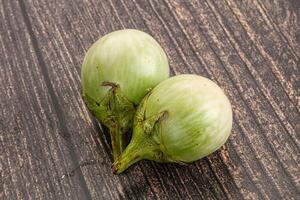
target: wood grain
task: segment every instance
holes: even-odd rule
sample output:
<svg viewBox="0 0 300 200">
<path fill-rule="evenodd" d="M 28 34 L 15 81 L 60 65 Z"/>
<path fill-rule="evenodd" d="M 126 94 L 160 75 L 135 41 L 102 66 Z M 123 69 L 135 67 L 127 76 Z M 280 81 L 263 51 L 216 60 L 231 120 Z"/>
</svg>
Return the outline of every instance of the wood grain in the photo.
<svg viewBox="0 0 300 200">
<path fill-rule="evenodd" d="M 0 105 L 1 109 L 0 122 L 1 161 L 0 166 L 1 176 L 0 199 L 300 199 L 300 153 L 299 148 L 300 118 L 300 6 L 297 0 L 288 0 L 263 1 L 259 0 L 198 0 L 185 1 L 181 0 L 151 0 L 147 1 L 111 0 L 106 1 L 88 0 L 84 1 L 44 0 L 37 1 L 29 0 L 1 0 L 0 7 Z M 143 160 L 123 174 L 118 176 L 111 174 L 112 156 L 107 131 L 101 127 L 89 113 L 80 96 L 80 68 L 85 53 L 92 43 L 105 34 L 122 28 L 136 28 L 151 34 L 164 48 L 169 58 L 172 74 L 193 73 L 211 78 L 223 88 L 230 99 L 234 110 L 234 127 L 229 141 L 217 152 L 188 166 L 180 166 L 172 164 L 159 164 Z"/>
</svg>

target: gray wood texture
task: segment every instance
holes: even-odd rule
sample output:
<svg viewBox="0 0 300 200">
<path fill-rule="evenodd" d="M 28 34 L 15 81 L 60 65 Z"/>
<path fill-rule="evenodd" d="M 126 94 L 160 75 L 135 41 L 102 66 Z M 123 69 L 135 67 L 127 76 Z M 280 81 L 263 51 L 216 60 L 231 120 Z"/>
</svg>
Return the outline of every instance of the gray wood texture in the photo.
<svg viewBox="0 0 300 200">
<path fill-rule="evenodd" d="M 159 0 L 109 0 L 105 1 L 93 0 L 0 0 L 0 181 L 0 199 L 259 199 L 300 199 L 300 153 L 299 148 L 300 118 L 300 1 L 296 0 Z M 163 46 L 169 57 L 172 74 L 193 73 L 209 77 L 220 85 L 231 100 L 234 112 L 234 124 L 232 134 L 226 145 L 213 154 L 190 165 L 159 164 L 148 161 L 141 161 L 119 176 L 111 174 L 112 154 L 107 133 L 89 113 L 80 96 L 80 69 L 85 52 L 98 38 L 114 30 L 134 27 L 150 34 Z"/>
</svg>

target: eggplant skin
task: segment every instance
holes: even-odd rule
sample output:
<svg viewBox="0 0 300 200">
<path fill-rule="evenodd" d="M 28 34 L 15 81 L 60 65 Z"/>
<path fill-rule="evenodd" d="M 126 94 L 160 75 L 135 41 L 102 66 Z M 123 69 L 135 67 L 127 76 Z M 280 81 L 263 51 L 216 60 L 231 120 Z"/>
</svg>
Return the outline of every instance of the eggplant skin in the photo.
<svg viewBox="0 0 300 200">
<path fill-rule="evenodd" d="M 137 105 L 146 94 L 150 88 L 154 87 L 159 83 L 169 77 L 169 66 L 166 54 L 156 40 L 146 33 L 138 30 L 130 29 L 125 29 L 109 33 L 101 38 L 93 44 L 86 54 L 83 62 L 81 74 L 82 88 L 83 95 L 87 95 L 99 103 L 105 97 L 109 88 L 105 87 L 101 87 L 102 82 L 111 82 L 119 85 L 122 92 L 126 97 L 136 105 Z"/>
<path fill-rule="evenodd" d="M 225 143 L 229 136 L 232 128 L 232 110 L 230 102 L 220 87 L 212 81 L 206 78 L 196 75 L 180 75 L 167 79 L 154 88 L 148 98 L 145 107 L 145 113 L 146 119 L 159 114 L 164 111 L 168 111 L 168 117 L 161 122 L 161 127 L 155 137 L 159 144 L 164 154 L 169 156 L 171 160 L 178 162 L 184 162 L 189 163 L 195 161 L 212 153 Z"/>
</svg>

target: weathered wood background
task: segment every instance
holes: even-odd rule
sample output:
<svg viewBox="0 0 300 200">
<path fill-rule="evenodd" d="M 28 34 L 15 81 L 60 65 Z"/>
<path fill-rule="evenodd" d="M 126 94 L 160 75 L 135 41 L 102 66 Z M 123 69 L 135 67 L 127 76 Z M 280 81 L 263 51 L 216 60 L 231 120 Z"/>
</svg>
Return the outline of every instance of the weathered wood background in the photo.
<svg viewBox="0 0 300 200">
<path fill-rule="evenodd" d="M 151 0 L 147 1 L 133 0 L 0 0 L 0 140 L 1 144 L 0 148 L 0 199 L 259 199 L 300 199 L 300 157 L 299 144 L 300 136 L 300 0 L 294 0 Z M 112 158 L 108 135 L 104 133 L 97 122 L 91 117 L 80 96 L 80 68 L 85 53 L 92 43 L 105 34 L 122 28 L 135 28 L 145 31 L 158 40 L 168 54 L 173 74 L 192 73 L 203 75 L 216 81 L 227 93 L 232 103 L 234 112 L 234 125 L 232 135 L 224 147 L 212 155 L 188 166 L 181 166 L 170 164 L 159 164 L 144 160 L 119 176 L 111 174 L 111 164 Z"/>
</svg>

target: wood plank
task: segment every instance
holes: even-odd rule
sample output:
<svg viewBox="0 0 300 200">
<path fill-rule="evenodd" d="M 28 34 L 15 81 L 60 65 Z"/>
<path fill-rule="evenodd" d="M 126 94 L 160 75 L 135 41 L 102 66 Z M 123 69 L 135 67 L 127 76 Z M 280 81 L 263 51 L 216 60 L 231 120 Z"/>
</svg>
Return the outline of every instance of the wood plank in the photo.
<svg viewBox="0 0 300 200">
<path fill-rule="evenodd" d="M 300 196 L 299 169 L 300 96 L 299 85 L 300 70 L 299 66 L 300 48 L 299 32 L 300 28 L 298 6 L 294 1 L 239 1 L 235 0 L 215 1 L 210 0 L 192 1 L 171 0 L 149 1 L 110 0 L 106 1 L 88 0 L 65 1 L 61 0 L 47 1 L 20 0 L 4 1 L 0 5 L 1 36 L 0 103 L 2 111 L 0 121 L 1 161 L 0 166 L 3 185 L 3 196 L 8 199 L 196 199 L 296 199 Z M 112 159 L 108 135 L 89 114 L 80 96 L 80 70 L 83 56 L 92 43 L 108 32 L 124 28 L 135 28 L 148 32 L 156 38 L 166 51 L 170 61 L 172 74 L 195 73 L 211 78 L 223 88 L 231 100 L 234 111 L 234 126 L 231 137 L 223 148 L 210 156 L 187 166 L 181 166 L 170 164 L 159 164 L 148 161 L 143 161 L 129 169 L 126 173 L 118 176 L 112 175 L 110 167 Z"/>
<path fill-rule="evenodd" d="M 87 188 L 87 184 L 84 179 L 81 170 L 77 170 L 72 177 L 63 179 L 62 176 L 70 170 L 77 166 L 80 161 L 78 150 L 86 140 L 82 139 L 85 135 L 76 131 L 78 140 L 76 144 L 70 139 L 74 130 L 67 128 L 62 124 L 63 116 L 55 106 L 59 106 L 55 97 L 54 90 L 48 82 L 46 65 L 43 62 L 37 46 L 38 45 L 31 34 L 30 25 L 24 23 L 24 19 L 22 15 L 22 10 L 16 2 L 6 2 L 1 7 L 1 17 L 5 23 L 1 31 L 2 51 L 4 56 L 2 71 L 1 85 L 5 88 L 5 92 L 1 99 L 1 109 L 3 114 L 1 118 L 8 127 L 4 130 L 7 133 L 1 138 L 3 146 L 4 156 L 5 162 L 3 168 L 10 173 L 5 173 L 4 180 L 4 194 L 7 199 L 20 199 L 28 197 L 44 199 L 46 198 L 89 199 L 91 195 Z M 109 197 L 111 190 L 108 191 L 105 183 L 101 183 L 93 190 L 100 190 L 102 198 Z M 93 145 L 93 151 L 87 152 L 84 158 L 97 158 L 93 155 L 97 144 L 90 135 L 90 140 L 89 145 Z M 77 128 L 92 133 L 100 132 L 92 126 L 92 130 L 86 127 Z M 100 156 L 96 159 L 107 163 L 111 162 L 108 156 Z M 93 173 L 93 178 L 102 180 L 102 173 Z M 81 113 L 82 117 L 88 118 L 88 113 Z M 101 164 L 99 162 L 97 171 L 101 172 Z M 109 171 L 108 175 L 112 176 L 109 167 L 105 169 Z M 106 180 L 113 180 L 118 178 L 117 177 L 113 177 Z M 115 186 L 118 186 L 118 182 L 114 181 Z M 118 191 L 113 194 L 118 197 Z M 98 150 L 103 151 L 102 147 Z"/>
<path fill-rule="evenodd" d="M 180 193 L 183 193 L 181 192 L 177 192 L 178 188 L 174 187 L 173 185 L 175 184 L 173 180 L 173 182 L 168 179 L 168 178 L 169 177 L 163 176 L 164 178 L 166 177 L 165 182 L 168 182 L 166 183 L 170 184 L 170 189 L 167 190 L 170 190 L 169 196 L 171 196 L 173 192 L 174 193 L 177 195 L 177 198 L 181 198 Z M 217 184 L 216 180 L 214 180 L 213 175 L 214 174 L 211 174 L 211 178 L 207 180 L 211 180 L 215 181 L 215 184 Z M 166 172 L 167 175 L 168 173 L 168 171 L 175 171 L 173 170 L 165 170 Z M 142 181 L 143 179 L 141 175 L 139 176 L 134 176 L 137 177 L 141 177 Z M 219 189 L 216 190 L 220 192 L 222 191 L 219 187 Z M 178 172 L 174 175 L 177 176 L 179 175 Z M 105 6 L 110 6 L 110 4 L 108 5 L 102 5 Z M 172 173 L 170 176 L 171 177 L 173 177 Z M 151 170 L 147 170 L 148 173 Z M 114 10 L 112 7 L 111 10 Z M 48 5 L 48 7 L 52 7 L 50 6 Z M 79 11 L 82 12 L 82 10 Z M 47 17 L 48 16 L 44 17 L 47 18 Z M 116 22 L 113 23 L 116 24 Z M 45 37 L 44 35 L 43 37 Z M 137 173 L 136 175 L 138 175 Z M 180 182 L 182 182 L 181 180 Z M 147 195 L 149 195 L 148 193 Z M 176 183 L 176 180 L 175 181 Z"/>
<path fill-rule="evenodd" d="M 290 0 L 287 2 L 283 0 L 279 0 L 275 1 L 265 0 L 267 1 L 259 1 L 255 2 L 257 8 L 261 14 L 261 16 L 265 21 L 267 25 L 277 31 L 283 40 L 289 48 L 287 50 L 297 56 L 299 60 L 300 54 L 300 30 L 299 28 L 300 24 L 299 20 L 300 6 L 300 2 L 296 0 Z"/>
<path fill-rule="evenodd" d="M 190 33 L 194 33 L 193 38 L 197 38 L 197 36 L 202 34 L 197 31 L 198 30 L 193 29 Z M 200 11 L 204 4 L 205 6 L 205 2 L 199 2 L 199 7 L 197 7 L 197 11 Z M 188 20 L 191 19 L 185 14 L 187 13 L 180 13 L 179 15 Z M 200 48 L 199 51 L 195 53 L 197 54 L 197 53 L 201 54 L 199 53 L 203 52 L 205 53 L 210 52 L 205 49 L 202 50 L 202 52 Z M 198 44 L 202 42 L 206 38 L 199 38 L 198 43 Z M 178 8 L 179 9 L 183 10 L 184 6 L 183 5 L 179 5 Z M 184 44 L 188 44 L 188 41 L 184 41 L 186 42 L 181 42 L 183 43 L 179 46 L 184 46 Z M 171 19 L 163 19 L 169 23 L 171 23 Z M 237 81 L 238 84 L 243 82 L 242 78 L 241 80 Z M 191 26 L 195 27 L 195 22 L 193 21 Z M 216 57 L 215 59 L 209 60 L 206 62 L 209 63 L 213 60 L 216 60 Z M 208 55 L 204 55 L 203 58 L 205 58 L 209 57 Z M 218 42 L 218 47 L 220 50 L 220 42 Z M 209 32 L 209 29 L 205 30 L 203 31 L 205 32 Z M 184 52 L 188 52 L 188 48 L 184 50 Z M 248 85 L 246 85 L 243 87 L 248 89 Z M 205 20 L 205 16 L 204 15 L 201 19 Z M 264 109 L 259 112 L 265 113 Z M 166 12 L 164 11 L 159 12 L 165 14 Z M 297 147 L 295 147 L 295 152 L 297 152 Z M 297 170 L 297 168 L 292 168 L 292 170 Z M 218 74 L 217 73 L 215 77 L 217 77 L 220 75 Z M 269 111 L 270 115 L 272 113 L 273 115 L 273 112 Z M 210 19 L 212 18 L 206 17 L 206 19 Z M 240 98 L 240 94 L 236 97 Z M 237 67 L 240 71 L 240 67 L 238 66 Z M 174 24 L 172 27 L 176 27 Z M 219 31 L 217 32 L 221 33 L 223 32 Z M 299 116 L 298 113 L 296 116 L 300 117 Z M 270 117 L 267 117 L 267 119 L 270 119 Z M 229 55 L 232 54 L 230 51 Z M 245 78 L 244 75 L 243 73 L 243 78 Z M 259 96 L 264 96 L 262 95 L 256 95 Z M 192 13 L 194 14 L 195 17 L 196 15 L 196 14 Z M 208 10 L 206 8 L 206 10 L 204 12 Z M 197 15 L 197 17 L 198 16 L 201 14 Z M 244 89 L 241 91 L 246 90 Z M 186 26 L 185 29 L 187 29 Z M 225 48 L 228 49 L 228 47 Z M 234 91 L 234 90 L 235 89 L 231 90 Z M 178 35 L 177 32 L 176 34 Z M 200 64 L 195 64 L 198 65 Z M 250 78 L 249 79 L 252 81 Z M 207 23 L 209 23 L 208 21 Z M 229 63 L 228 65 L 230 65 Z M 207 68 L 209 68 L 208 66 Z M 214 67 L 213 69 L 215 69 Z M 235 76 L 237 76 L 236 74 Z M 295 122 L 297 122 L 296 120 Z M 247 132 L 249 132 L 248 130 Z M 287 181 L 286 183 L 288 183 Z M 209 72 L 209 69 L 208 70 Z M 232 70 L 233 72 L 233 69 Z M 227 82 L 228 84 L 228 81 Z M 296 139 L 296 136 L 295 137 Z"/>
</svg>

